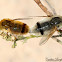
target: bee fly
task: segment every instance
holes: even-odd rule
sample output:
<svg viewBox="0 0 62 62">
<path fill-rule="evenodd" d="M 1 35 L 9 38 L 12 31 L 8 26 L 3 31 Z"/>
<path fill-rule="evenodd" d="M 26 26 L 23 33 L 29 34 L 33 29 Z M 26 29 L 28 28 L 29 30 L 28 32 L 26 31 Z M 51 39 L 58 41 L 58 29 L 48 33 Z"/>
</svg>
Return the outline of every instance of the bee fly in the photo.
<svg viewBox="0 0 62 62">
<path fill-rule="evenodd" d="M 50 37 L 53 38 L 54 38 L 58 41 L 57 42 L 61 43 L 61 41 L 55 37 L 61 37 L 62 35 L 62 29 L 61 31 L 62 25 L 62 16 L 57 16 L 57 13 L 56 13 L 54 8 L 51 6 L 47 0 L 45 0 L 46 2 L 49 6 L 53 12 L 52 14 L 49 10 L 48 12 L 48 10 L 42 3 L 40 0 L 34 0 L 37 4 L 47 15 L 48 16 L 30 16 L 33 17 L 46 17 L 46 18 L 38 22 L 31 28 L 30 33 L 35 33 L 33 34 L 42 36 L 42 39 L 40 43 L 39 42 L 40 45 L 45 43 Z M 55 31 L 57 31 L 61 34 L 59 35 L 51 36 L 53 35 Z"/>
<path fill-rule="evenodd" d="M 62 24 L 62 20 L 61 17 L 52 17 L 50 18 L 49 18 L 43 22 L 41 21 L 40 21 L 35 24 L 36 25 L 32 27 L 30 31 L 30 32 L 36 34 L 34 35 L 39 35 L 43 36 L 42 41 L 40 44 L 41 44 L 45 41 L 47 41 L 54 32 L 59 30 L 59 28 L 61 28 L 60 24 Z"/>
<path fill-rule="evenodd" d="M 1 30 L 5 29 L 6 30 L 13 34 L 21 34 L 22 35 L 28 33 L 29 30 L 29 26 L 26 24 L 19 21 L 17 21 L 9 19 L 4 19 L 0 21 L 0 23 L 1 27 L 0 25 Z"/>
<path fill-rule="evenodd" d="M 14 41 L 14 43 L 13 47 L 17 46 L 15 45 L 17 40 L 21 40 L 25 38 L 25 37 L 22 36 L 26 34 L 29 32 L 29 26 L 26 24 L 22 22 L 16 20 L 23 20 L 32 19 L 30 18 L 19 18 L 17 19 L 12 19 L 14 20 L 8 19 L 4 19 L 0 21 L 0 35 L 4 38 L 9 41 Z"/>
</svg>

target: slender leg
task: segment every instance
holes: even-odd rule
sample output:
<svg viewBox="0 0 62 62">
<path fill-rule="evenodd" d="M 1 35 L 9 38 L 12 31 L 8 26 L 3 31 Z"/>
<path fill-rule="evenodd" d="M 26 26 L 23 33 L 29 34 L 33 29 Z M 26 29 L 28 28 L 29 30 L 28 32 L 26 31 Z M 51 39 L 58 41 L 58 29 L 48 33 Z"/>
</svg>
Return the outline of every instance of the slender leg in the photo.
<svg viewBox="0 0 62 62">
<path fill-rule="evenodd" d="M 17 46 L 16 41 L 15 39 L 13 46 L 11 47 L 15 48 Z"/>
<path fill-rule="evenodd" d="M 51 37 L 53 38 L 58 37 L 62 37 L 62 34 L 58 35 L 55 35 Z"/>
<path fill-rule="evenodd" d="M 58 15 L 57 14 L 55 10 L 48 1 L 49 0 L 45 0 L 45 1 L 53 12 L 54 15 Z"/>
<path fill-rule="evenodd" d="M 14 48 L 18 45 L 16 43 L 17 40 L 15 36 L 14 35 L 12 41 L 14 42 L 12 46 L 12 48 Z"/>
<path fill-rule="evenodd" d="M 8 31 L 7 33 L 7 39 L 8 37 Z"/>
<path fill-rule="evenodd" d="M 45 12 L 47 16 L 53 16 L 53 14 L 49 11 L 48 10 L 41 2 L 40 0 L 34 0 L 41 9 Z"/>
<path fill-rule="evenodd" d="M 56 38 L 57 37 L 62 37 L 62 35 L 55 35 L 57 36 L 53 36 L 52 39 L 56 40 L 58 43 L 62 45 L 62 41 Z"/>
</svg>

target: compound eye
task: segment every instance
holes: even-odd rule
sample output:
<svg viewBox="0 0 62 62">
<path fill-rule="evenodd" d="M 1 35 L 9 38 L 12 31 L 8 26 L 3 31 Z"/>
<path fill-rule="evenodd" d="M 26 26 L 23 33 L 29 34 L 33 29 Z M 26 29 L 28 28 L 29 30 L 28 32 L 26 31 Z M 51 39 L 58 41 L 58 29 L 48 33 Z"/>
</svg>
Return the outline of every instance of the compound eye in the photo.
<svg viewBox="0 0 62 62">
<path fill-rule="evenodd" d="M 41 26 L 39 22 L 37 22 L 37 27 L 40 28 L 41 28 Z"/>
<path fill-rule="evenodd" d="M 10 21 L 9 20 L 5 20 L 2 22 L 2 26 L 7 26 L 11 25 Z"/>
<path fill-rule="evenodd" d="M 6 24 L 6 22 L 4 20 L 2 23 L 2 26 L 5 26 Z"/>
</svg>

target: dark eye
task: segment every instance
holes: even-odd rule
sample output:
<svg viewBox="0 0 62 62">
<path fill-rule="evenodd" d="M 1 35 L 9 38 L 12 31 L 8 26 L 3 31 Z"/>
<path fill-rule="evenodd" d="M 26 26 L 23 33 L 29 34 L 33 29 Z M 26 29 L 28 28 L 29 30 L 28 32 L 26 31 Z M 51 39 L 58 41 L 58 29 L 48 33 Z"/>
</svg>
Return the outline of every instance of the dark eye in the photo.
<svg viewBox="0 0 62 62">
<path fill-rule="evenodd" d="M 2 22 L 2 26 L 7 26 L 11 25 L 11 21 L 5 20 Z"/>
<path fill-rule="evenodd" d="M 2 26 L 5 26 L 6 23 L 4 22 L 2 22 Z"/>
<path fill-rule="evenodd" d="M 37 27 L 40 28 L 41 28 L 41 26 L 39 22 L 37 22 Z"/>
</svg>

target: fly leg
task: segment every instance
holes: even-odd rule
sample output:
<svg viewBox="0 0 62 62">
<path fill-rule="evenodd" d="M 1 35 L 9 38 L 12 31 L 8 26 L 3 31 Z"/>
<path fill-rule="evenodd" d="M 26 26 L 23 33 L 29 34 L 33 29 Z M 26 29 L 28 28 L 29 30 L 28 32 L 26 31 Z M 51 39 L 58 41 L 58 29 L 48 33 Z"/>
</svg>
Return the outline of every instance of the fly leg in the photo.
<svg viewBox="0 0 62 62">
<path fill-rule="evenodd" d="M 55 35 L 51 37 L 53 38 L 58 37 L 62 37 L 62 34 L 58 35 Z"/>
<path fill-rule="evenodd" d="M 3 38 L 7 40 L 9 36 L 7 31 L 6 34 L 3 30 L 0 34 Z"/>
<path fill-rule="evenodd" d="M 53 14 L 49 11 L 48 10 L 41 2 L 40 0 L 34 0 L 41 9 L 45 12 L 47 16 L 53 16 Z"/>
<path fill-rule="evenodd" d="M 12 36 L 12 41 L 14 42 L 12 46 L 12 48 L 14 48 L 18 45 L 16 44 L 17 38 L 14 36 Z"/>
<path fill-rule="evenodd" d="M 9 36 L 7 31 L 6 36 L 6 40 L 7 40 Z"/>
<path fill-rule="evenodd" d="M 60 44 L 62 45 L 62 41 L 56 38 L 58 37 L 62 37 L 62 34 L 59 35 L 55 35 L 51 37 L 51 38 L 55 40 Z"/>
</svg>

